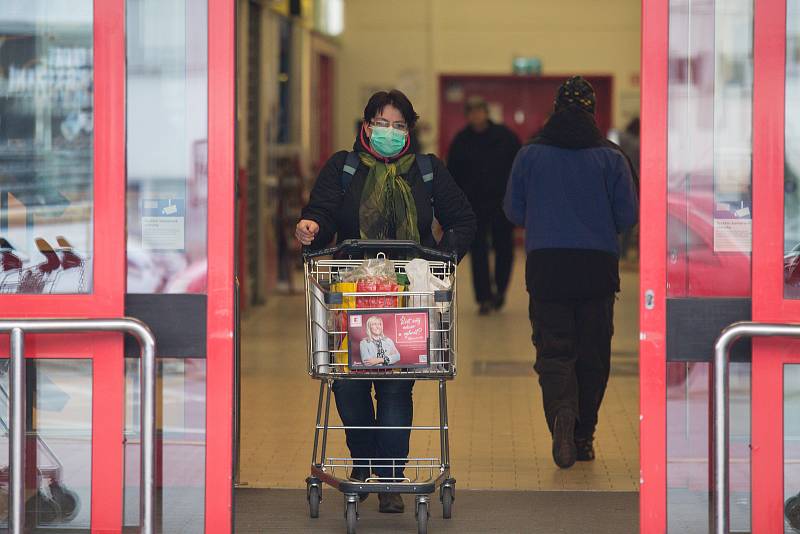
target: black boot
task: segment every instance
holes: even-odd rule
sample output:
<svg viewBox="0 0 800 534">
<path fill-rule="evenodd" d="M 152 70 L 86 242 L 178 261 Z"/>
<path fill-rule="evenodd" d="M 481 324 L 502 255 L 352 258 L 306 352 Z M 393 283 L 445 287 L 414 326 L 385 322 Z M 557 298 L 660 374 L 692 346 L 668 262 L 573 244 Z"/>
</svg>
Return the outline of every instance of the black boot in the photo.
<svg viewBox="0 0 800 534">
<path fill-rule="evenodd" d="M 404 503 L 400 494 L 396 493 L 378 493 L 379 503 L 379 513 L 404 513 Z"/>
<path fill-rule="evenodd" d="M 554 461 L 559 468 L 568 468 L 573 466 L 576 461 L 576 457 L 577 453 L 574 435 L 575 423 L 575 416 L 569 411 L 561 410 L 556 417 L 553 426 L 553 439 L 552 452 Z"/>
<path fill-rule="evenodd" d="M 369 476 L 370 472 L 368 468 L 360 467 L 353 467 L 349 479 L 351 481 L 358 482 L 362 482 L 366 481 Z M 369 493 L 359 493 L 359 501 L 363 502 L 369 497 Z"/>
<path fill-rule="evenodd" d="M 496 295 L 493 300 L 493 306 L 496 311 L 499 311 L 504 307 L 505 303 L 505 296 L 503 295 Z"/>
<path fill-rule="evenodd" d="M 576 456 L 578 461 L 593 461 L 595 458 L 595 453 L 593 445 L 593 438 L 581 439 L 576 438 L 575 443 L 577 452 Z"/>
</svg>

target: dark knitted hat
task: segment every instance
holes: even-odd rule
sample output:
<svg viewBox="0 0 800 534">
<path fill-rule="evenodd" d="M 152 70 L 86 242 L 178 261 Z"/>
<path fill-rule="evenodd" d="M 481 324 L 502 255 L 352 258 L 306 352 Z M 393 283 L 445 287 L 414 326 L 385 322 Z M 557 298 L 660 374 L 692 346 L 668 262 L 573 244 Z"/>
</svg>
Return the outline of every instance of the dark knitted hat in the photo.
<svg viewBox="0 0 800 534">
<path fill-rule="evenodd" d="M 571 106 L 577 107 L 587 112 L 591 113 L 595 113 L 596 98 L 594 89 L 590 83 L 580 76 L 575 76 L 564 82 L 558 89 L 554 103 L 556 113 Z"/>
</svg>

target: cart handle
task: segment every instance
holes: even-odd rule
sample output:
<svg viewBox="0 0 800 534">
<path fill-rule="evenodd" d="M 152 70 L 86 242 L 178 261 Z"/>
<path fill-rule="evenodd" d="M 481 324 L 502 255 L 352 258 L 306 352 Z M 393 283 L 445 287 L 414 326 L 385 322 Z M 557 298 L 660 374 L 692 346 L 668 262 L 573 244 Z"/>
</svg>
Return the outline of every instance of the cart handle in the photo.
<svg viewBox="0 0 800 534">
<path fill-rule="evenodd" d="M 413 241 L 403 240 L 360 240 L 352 239 L 343 241 L 335 246 L 313 251 L 308 246 L 303 247 L 304 262 L 317 257 L 341 254 L 350 255 L 369 251 L 388 252 L 414 253 L 417 257 L 432 261 L 457 262 L 457 256 L 455 252 L 447 252 L 423 246 Z"/>
</svg>

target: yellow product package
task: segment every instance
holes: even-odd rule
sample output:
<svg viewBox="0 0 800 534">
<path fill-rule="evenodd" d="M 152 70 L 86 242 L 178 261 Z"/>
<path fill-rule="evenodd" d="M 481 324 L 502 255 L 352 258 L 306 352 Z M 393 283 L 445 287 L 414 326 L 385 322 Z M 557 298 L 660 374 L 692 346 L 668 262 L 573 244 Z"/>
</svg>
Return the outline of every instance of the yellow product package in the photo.
<svg viewBox="0 0 800 534">
<path fill-rule="evenodd" d="M 339 282 L 332 285 L 330 289 L 334 292 L 343 293 L 352 293 L 357 292 L 357 283 L 353 282 Z M 334 307 L 347 308 L 356 308 L 356 297 L 343 297 L 342 305 L 337 305 Z"/>
<path fill-rule="evenodd" d="M 344 352 L 335 353 L 333 359 L 335 364 L 345 364 L 344 367 L 336 367 L 344 373 L 349 373 L 349 368 L 346 364 L 348 363 L 348 336 L 345 334 L 340 337 L 340 343 L 338 348 Z M 351 293 L 357 291 L 357 284 L 353 282 L 340 282 L 331 285 L 331 291 L 339 293 Z M 342 308 L 351 309 L 356 307 L 356 297 L 343 297 L 341 304 L 331 305 L 335 308 Z M 337 318 L 336 324 L 340 326 L 337 329 L 341 331 L 347 331 L 347 312 L 334 312 Z"/>
</svg>

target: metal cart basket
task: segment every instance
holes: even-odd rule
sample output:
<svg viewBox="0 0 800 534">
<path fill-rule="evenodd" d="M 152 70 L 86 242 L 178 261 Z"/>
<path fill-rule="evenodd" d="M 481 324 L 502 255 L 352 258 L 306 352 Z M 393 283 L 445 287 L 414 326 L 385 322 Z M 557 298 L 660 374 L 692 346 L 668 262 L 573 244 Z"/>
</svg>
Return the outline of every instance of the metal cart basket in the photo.
<svg viewBox="0 0 800 534">
<path fill-rule="evenodd" d="M 307 318 L 308 372 L 320 385 L 310 477 L 306 481 L 311 518 L 318 518 L 323 482 L 344 494 L 347 533 L 354 534 L 357 526 L 359 493 L 402 493 L 415 495 L 415 511 L 419 533 L 426 534 L 429 514 L 430 496 L 438 490 L 445 520 L 450 518 L 455 497 L 455 480 L 451 477 L 446 383 L 455 377 L 457 366 L 456 328 L 457 322 L 456 278 L 456 256 L 404 241 L 364 241 L 350 240 L 330 249 L 304 253 Z M 383 426 L 356 427 L 330 425 L 331 388 L 335 380 L 377 380 L 381 379 L 427 380 L 438 381 L 439 424 L 434 426 L 387 427 Z M 386 369 L 349 369 L 347 314 L 359 313 L 404 312 L 427 314 L 429 336 L 427 365 L 422 366 Z M 327 456 L 328 432 L 348 430 L 386 430 L 438 431 L 440 439 L 440 458 L 333 458 Z M 396 274 L 403 276 L 411 258 L 421 258 L 427 260 L 430 274 L 448 288 L 428 291 L 360 292 L 340 282 L 346 274 L 362 265 L 364 257 L 391 257 Z M 402 478 L 383 478 L 371 475 L 374 467 L 401 467 L 405 470 Z M 348 473 L 354 468 L 366 468 L 371 476 L 364 482 L 348 480 Z M 376 297 L 392 304 L 376 307 L 354 306 L 358 299 Z"/>
</svg>

